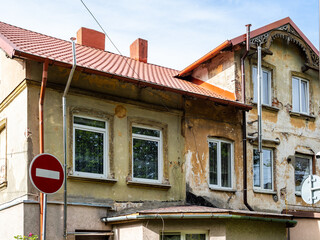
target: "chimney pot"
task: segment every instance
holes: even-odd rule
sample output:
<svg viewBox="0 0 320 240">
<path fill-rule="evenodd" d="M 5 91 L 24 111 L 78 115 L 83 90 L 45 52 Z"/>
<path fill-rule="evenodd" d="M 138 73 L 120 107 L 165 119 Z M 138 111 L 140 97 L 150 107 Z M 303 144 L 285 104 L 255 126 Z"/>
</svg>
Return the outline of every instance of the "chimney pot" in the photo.
<svg viewBox="0 0 320 240">
<path fill-rule="evenodd" d="M 102 50 L 105 50 L 105 37 L 104 33 L 92 29 L 81 27 L 77 32 L 77 43 L 83 45 L 90 47 L 95 48 Z"/>
<path fill-rule="evenodd" d="M 148 41 L 140 38 L 137 38 L 130 46 L 130 57 L 134 59 L 142 62 L 147 63 L 148 47 Z"/>
</svg>

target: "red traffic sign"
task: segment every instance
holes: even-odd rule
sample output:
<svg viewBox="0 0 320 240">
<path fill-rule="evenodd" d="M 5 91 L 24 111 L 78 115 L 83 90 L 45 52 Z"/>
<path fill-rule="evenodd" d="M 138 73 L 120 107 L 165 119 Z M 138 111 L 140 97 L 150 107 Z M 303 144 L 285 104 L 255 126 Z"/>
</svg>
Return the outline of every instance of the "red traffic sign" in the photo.
<svg viewBox="0 0 320 240">
<path fill-rule="evenodd" d="M 54 156 L 50 154 L 44 153 L 36 156 L 32 161 L 30 165 L 29 171 L 29 175 L 32 183 L 38 190 L 46 194 L 52 194 L 57 192 L 62 186 L 64 182 L 64 171 L 62 165 L 58 159 Z"/>
</svg>

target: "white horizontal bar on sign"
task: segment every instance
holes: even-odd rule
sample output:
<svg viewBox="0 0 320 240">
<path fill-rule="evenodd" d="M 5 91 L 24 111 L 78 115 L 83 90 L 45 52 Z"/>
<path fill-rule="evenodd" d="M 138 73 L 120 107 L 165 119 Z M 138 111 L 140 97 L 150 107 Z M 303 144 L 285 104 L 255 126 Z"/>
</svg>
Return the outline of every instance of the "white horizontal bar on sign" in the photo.
<svg viewBox="0 0 320 240">
<path fill-rule="evenodd" d="M 56 171 L 48 170 L 46 169 L 36 168 L 36 176 L 39 177 L 54 179 L 59 180 L 60 178 L 60 172 Z"/>
</svg>

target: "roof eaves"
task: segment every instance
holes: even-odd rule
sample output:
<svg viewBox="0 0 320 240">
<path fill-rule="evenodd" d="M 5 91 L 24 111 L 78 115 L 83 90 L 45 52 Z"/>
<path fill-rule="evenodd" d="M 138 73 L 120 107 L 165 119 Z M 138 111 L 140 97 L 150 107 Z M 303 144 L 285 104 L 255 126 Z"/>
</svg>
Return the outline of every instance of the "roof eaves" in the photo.
<svg viewBox="0 0 320 240">
<path fill-rule="evenodd" d="M 166 90 L 172 92 L 184 95 L 205 99 L 224 105 L 233 106 L 246 111 L 250 110 L 253 108 L 249 105 L 238 102 L 210 96 L 197 93 L 191 92 L 176 88 L 172 88 L 167 86 L 162 85 L 148 82 L 140 79 L 124 76 L 117 74 L 98 70 L 81 66 L 77 66 L 77 70 L 81 69 L 81 72 L 87 73 L 91 73 L 111 77 L 128 82 L 131 82 L 139 85 L 143 85 L 151 87 L 162 90 Z M 37 61 L 43 62 L 46 58 L 36 55 L 17 50 L 13 50 L 13 56 L 25 58 Z M 73 66 L 71 64 L 49 59 L 51 64 L 63 67 L 70 68 Z"/>
<path fill-rule="evenodd" d="M 10 58 L 12 58 L 14 54 L 14 50 L 16 49 L 16 46 L 11 42 L 2 34 L 0 32 L 0 48 L 2 48 L 7 54 Z"/>
</svg>

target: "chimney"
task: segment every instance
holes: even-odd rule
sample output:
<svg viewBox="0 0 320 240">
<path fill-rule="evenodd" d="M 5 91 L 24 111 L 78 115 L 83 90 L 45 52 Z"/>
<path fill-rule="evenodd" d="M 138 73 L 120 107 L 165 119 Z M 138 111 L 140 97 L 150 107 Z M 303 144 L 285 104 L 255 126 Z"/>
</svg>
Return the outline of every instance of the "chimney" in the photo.
<svg viewBox="0 0 320 240">
<path fill-rule="evenodd" d="M 83 45 L 90 47 L 95 48 L 102 50 L 105 50 L 105 35 L 101 32 L 95 30 L 82 27 L 77 31 L 77 43 Z"/>
<path fill-rule="evenodd" d="M 137 38 L 130 46 L 130 57 L 134 59 L 142 62 L 147 63 L 148 47 L 148 41 L 140 38 Z"/>
</svg>

